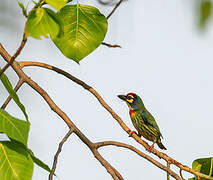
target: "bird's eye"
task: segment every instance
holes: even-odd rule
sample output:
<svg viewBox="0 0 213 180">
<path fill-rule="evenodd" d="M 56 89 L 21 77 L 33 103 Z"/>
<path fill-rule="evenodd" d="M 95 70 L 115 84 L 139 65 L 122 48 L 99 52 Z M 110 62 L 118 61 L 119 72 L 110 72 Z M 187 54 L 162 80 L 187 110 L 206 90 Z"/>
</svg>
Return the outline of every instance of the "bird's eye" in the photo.
<svg viewBox="0 0 213 180">
<path fill-rule="evenodd" d="M 127 96 L 128 101 L 129 100 L 133 98 L 131 96 Z"/>
</svg>

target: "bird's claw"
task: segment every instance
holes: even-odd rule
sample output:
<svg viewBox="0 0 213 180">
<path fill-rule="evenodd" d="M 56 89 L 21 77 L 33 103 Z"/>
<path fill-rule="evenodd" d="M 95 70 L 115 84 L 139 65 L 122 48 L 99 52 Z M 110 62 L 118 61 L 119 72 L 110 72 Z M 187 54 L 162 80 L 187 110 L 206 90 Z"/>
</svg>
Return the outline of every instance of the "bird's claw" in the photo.
<svg viewBox="0 0 213 180">
<path fill-rule="evenodd" d="M 151 151 L 154 147 L 155 142 L 153 142 L 153 144 L 147 149 L 150 153 Z"/>
<path fill-rule="evenodd" d="M 130 131 L 129 133 L 129 137 L 132 137 L 132 134 L 137 134 L 136 131 Z"/>
</svg>

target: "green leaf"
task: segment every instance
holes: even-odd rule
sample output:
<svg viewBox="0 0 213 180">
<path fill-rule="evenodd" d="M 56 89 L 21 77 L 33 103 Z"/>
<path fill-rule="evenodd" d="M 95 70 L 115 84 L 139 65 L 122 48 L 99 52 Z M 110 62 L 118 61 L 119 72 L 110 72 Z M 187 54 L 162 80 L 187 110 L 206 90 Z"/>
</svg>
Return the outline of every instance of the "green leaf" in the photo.
<svg viewBox="0 0 213 180">
<path fill-rule="evenodd" d="M 32 178 L 33 168 L 33 161 L 30 156 L 27 152 L 27 149 L 23 148 L 24 147 L 14 141 L 0 141 L 0 179 L 3 180 L 29 180 Z"/>
<path fill-rule="evenodd" d="M 28 153 L 29 153 L 31 157 L 34 162 L 35 163 L 40 167 L 49 172 L 50 173 L 54 174 L 55 175 L 52 170 L 47 166 L 49 165 L 47 165 L 38 158 L 35 156 L 34 157 L 34 153 L 29 149 L 28 148 Z"/>
<path fill-rule="evenodd" d="M 83 5 L 68 5 L 63 8 L 57 13 L 57 17 L 61 25 L 61 29 L 62 33 L 57 37 L 52 39 L 56 45 L 66 57 L 72 59 L 78 63 L 82 59 L 96 49 L 103 41 L 106 34 L 108 25 L 107 20 L 104 15 L 101 14 L 97 8 L 91 6 Z"/>
<path fill-rule="evenodd" d="M 6 133 L 8 137 L 20 142 L 27 146 L 28 135 L 29 133 L 30 123 L 27 121 L 20 120 L 14 117 L 13 117 L 7 113 L 7 112 L 2 109 L 0 109 L 0 132 Z"/>
<path fill-rule="evenodd" d="M 24 105 L 20 102 L 19 98 L 15 91 L 13 89 L 12 85 L 6 75 L 3 73 L 0 77 L 0 79 L 6 89 L 10 95 L 11 97 L 19 107 L 25 116 L 27 121 L 28 121 L 28 116 L 25 109 Z"/>
<path fill-rule="evenodd" d="M 212 13 L 212 5 L 211 0 L 202 0 L 200 6 L 200 28 L 205 28 L 207 24 L 211 17 Z"/>
<path fill-rule="evenodd" d="M 37 39 L 41 39 L 41 36 L 48 37 L 48 34 L 50 34 L 51 38 L 55 38 L 59 33 L 60 29 L 60 27 L 58 23 L 55 18 L 55 12 L 47 8 L 39 8 L 32 10 L 28 17 L 26 25 L 26 36 L 32 36 L 32 37 Z"/>
<path fill-rule="evenodd" d="M 23 2 L 22 4 L 19 0 L 18 3 L 19 6 L 22 10 L 23 15 L 26 17 L 27 17 L 27 11 L 23 4 Z"/>
<path fill-rule="evenodd" d="M 196 160 L 195 160 L 192 165 L 192 168 L 196 171 L 200 172 L 202 167 L 202 164 L 200 163 Z"/>
<path fill-rule="evenodd" d="M 197 171 L 210 176 L 213 177 L 213 157 L 209 157 L 211 158 L 202 158 L 194 160 L 192 164 L 192 168 L 196 171 Z M 189 180 L 194 180 L 192 179 L 196 180 L 199 178 L 195 177 L 193 178 L 189 178 Z M 201 178 L 201 180 L 206 180 L 205 178 Z"/>
<path fill-rule="evenodd" d="M 65 4 L 69 1 L 67 0 L 45 0 L 46 4 L 47 3 L 58 10 L 60 10 L 63 6 L 64 8 Z"/>
</svg>

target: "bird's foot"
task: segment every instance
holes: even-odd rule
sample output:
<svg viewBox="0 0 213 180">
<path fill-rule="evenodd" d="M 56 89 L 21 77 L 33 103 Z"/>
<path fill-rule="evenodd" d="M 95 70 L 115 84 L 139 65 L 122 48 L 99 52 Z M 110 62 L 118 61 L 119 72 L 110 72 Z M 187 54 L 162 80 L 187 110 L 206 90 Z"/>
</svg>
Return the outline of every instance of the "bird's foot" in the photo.
<svg viewBox="0 0 213 180">
<path fill-rule="evenodd" d="M 129 137 L 132 137 L 132 134 L 137 134 L 136 131 L 130 131 L 129 133 Z"/>
<path fill-rule="evenodd" d="M 148 149 L 149 152 L 151 152 L 151 151 L 154 147 L 155 142 L 153 142 L 153 143 Z"/>
</svg>

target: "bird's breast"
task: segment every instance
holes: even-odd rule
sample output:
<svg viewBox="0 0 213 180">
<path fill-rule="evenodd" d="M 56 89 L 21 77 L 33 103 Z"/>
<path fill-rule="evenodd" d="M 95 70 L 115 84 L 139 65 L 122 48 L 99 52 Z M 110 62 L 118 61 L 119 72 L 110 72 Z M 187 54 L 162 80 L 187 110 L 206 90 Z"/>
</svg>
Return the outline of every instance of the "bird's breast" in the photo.
<svg viewBox="0 0 213 180">
<path fill-rule="evenodd" d="M 130 109 L 129 113 L 131 118 L 135 117 L 135 113 L 136 113 L 134 110 Z"/>
</svg>

